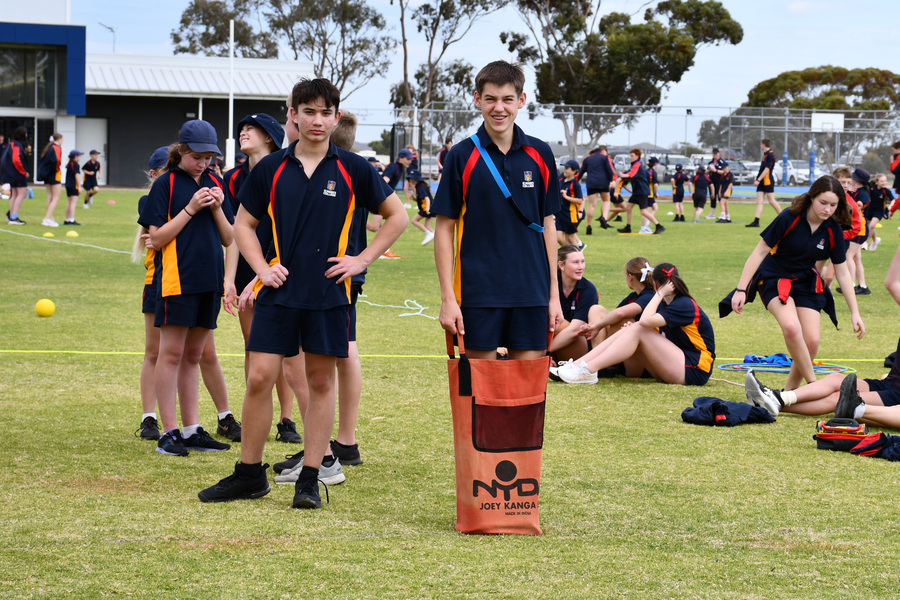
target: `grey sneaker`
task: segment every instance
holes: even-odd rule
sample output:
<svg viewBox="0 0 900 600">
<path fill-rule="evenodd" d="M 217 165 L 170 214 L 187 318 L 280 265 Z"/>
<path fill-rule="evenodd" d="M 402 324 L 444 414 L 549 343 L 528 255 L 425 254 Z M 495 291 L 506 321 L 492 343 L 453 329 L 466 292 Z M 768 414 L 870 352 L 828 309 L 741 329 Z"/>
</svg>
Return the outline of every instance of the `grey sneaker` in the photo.
<svg viewBox="0 0 900 600">
<path fill-rule="evenodd" d="M 329 456 L 324 458 L 319 469 L 319 481 L 328 485 L 338 485 L 346 480 L 340 461 L 333 457 Z M 291 469 L 284 471 L 274 479 L 276 484 L 295 484 L 298 480 L 299 476 L 304 464 L 304 460 L 302 459 Z"/>
<path fill-rule="evenodd" d="M 753 405 L 762 407 L 773 416 L 777 416 L 784 405 L 775 392 L 760 382 L 756 377 L 752 369 L 750 369 L 745 378 L 745 391 L 748 401 Z"/>
</svg>

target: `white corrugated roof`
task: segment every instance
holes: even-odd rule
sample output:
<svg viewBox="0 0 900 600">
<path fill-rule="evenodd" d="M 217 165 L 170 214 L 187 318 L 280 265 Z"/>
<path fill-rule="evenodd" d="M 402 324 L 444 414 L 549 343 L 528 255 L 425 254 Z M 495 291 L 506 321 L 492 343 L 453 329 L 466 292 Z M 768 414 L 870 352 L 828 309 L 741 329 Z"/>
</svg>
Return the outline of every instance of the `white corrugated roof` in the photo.
<svg viewBox="0 0 900 600">
<path fill-rule="evenodd" d="M 225 98 L 229 97 L 230 59 L 224 58 L 181 55 L 157 56 L 98 54 L 88 53 L 86 61 L 86 94 L 91 95 L 118 95 L 141 96 Z M 300 77 L 314 78 L 311 62 L 298 61 L 234 58 L 234 98 L 283 100 Z"/>
</svg>

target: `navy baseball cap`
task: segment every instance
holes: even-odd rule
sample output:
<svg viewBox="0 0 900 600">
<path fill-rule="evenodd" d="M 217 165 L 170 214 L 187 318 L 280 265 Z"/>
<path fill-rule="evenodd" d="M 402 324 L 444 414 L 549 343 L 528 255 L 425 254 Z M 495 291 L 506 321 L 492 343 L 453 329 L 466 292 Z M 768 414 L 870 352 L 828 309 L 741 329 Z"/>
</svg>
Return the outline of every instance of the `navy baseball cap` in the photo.
<svg viewBox="0 0 900 600">
<path fill-rule="evenodd" d="M 564 167 L 568 167 L 573 169 L 577 171 L 581 168 L 578 162 L 574 160 L 567 160 L 563 165 Z"/>
<path fill-rule="evenodd" d="M 193 152 L 200 153 L 209 153 L 222 154 L 221 150 L 217 147 L 217 134 L 215 128 L 209 123 L 203 120 L 195 119 L 184 123 L 181 129 L 179 137 L 179 142 L 187 145 Z"/>
<path fill-rule="evenodd" d="M 377 158 L 373 156 L 371 156 L 367 158 L 368 162 L 372 163 L 379 162 Z"/>
<path fill-rule="evenodd" d="M 79 150 L 75 149 L 74 149 L 70 151 L 69 156 L 69 157 L 73 157 L 83 155 L 83 152 Z"/>
<path fill-rule="evenodd" d="M 404 148 L 399 150 L 398 154 L 398 158 L 412 159 L 413 155 L 408 149 Z"/>
<path fill-rule="evenodd" d="M 155 170 L 165 167 L 168 161 L 169 149 L 167 145 L 156 149 L 151 155 L 149 161 L 149 168 Z"/>
<path fill-rule="evenodd" d="M 650 157 L 648 162 L 652 165 L 655 164 L 657 164 L 659 161 L 657 157 Z"/>
<path fill-rule="evenodd" d="M 414 181 L 425 181 L 420 171 L 416 169 L 411 169 L 407 171 L 407 179 L 410 179 Z"/>
<path fill-rule="evenodd" d="M 91 155 L 98 155 L 101 153 L 93 148 L 89 153 Z"/>
<path fill-rule="evenodd" d="M 863 183 L 868 183 L 871 178 L 869 173 L 866 169 L 862 168 L 858 168 L 854 170 L 852 175 L 852 179 L 858 182 Z"/>
<path fill-rule="evenodd" d="M 681 170 L 683 169 L 683 165 L 680 163 L 676 163 L 675 168 L 677 170 Z"/>
<path fill-rule="evenodd" d="M 238 123 L 237 127 L 238 133 L 245 124 L 250 124 L 263 130 L 275 143 L 278 148 L 282 147 L 284 136 L 284 127 L 270 115 L 262 113 L 255 114 L 246 116 Z"/>
</svg>

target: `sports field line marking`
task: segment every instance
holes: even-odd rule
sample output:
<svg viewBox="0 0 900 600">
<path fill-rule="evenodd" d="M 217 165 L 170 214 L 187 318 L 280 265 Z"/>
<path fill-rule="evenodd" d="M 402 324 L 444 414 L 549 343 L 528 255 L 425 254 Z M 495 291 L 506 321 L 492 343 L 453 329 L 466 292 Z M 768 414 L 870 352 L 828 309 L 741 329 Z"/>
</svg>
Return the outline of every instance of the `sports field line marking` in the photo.
<svg viewBox="0 0 900 600">
<path fill-rule="evenodd" d="M 5 354 L 39 354 L 50 355 L 54 354 L 81 355 L 129 356 L 143 356 L 145 352 L 129 351 L 88 351 L 66 350 L 31 350 L 9 349 L 0 349 L 0 355 Z M 430 358 L 435 359 L 448 358 L 447 355 L 419 355 L 369 354 L 360 354 L 360 358 L 406 358 L 410 359 L 421 358 Z M 243 358 L 245 354 L 229 353 L 216 353 L 220 357 Z"/>
<path fill-rule="evenodd" d="M 409 312 L 398 315 L 401 317 L 410 316 L 421 316 L 432 320 L 436 320 L 439 318 L 422 313 L 429 307 L 420 305 L 417 301 L 410 299 L 405 300 L 403 306 L 385 305 L 377 304 L 361 298 L 365 297 L 360 295 L 357 301 L 363 303 L 376 307 L 391 308 L 413 310 L 416 312 Z"/>
<path fill-rule="evenodd" d="M 58 240 L 54 238 L 47 238 L 40 236 L 14 231 L 7 229 L 0 229 L 0 231 L 24 237 L 27 237 L 42 241 L 60 243 L 97 249 L 109 252 L 126 254 L 130 255 L 131 251 L 127 251 L 111 249 L 94 245 L 64 240 Z"/>
</svg>

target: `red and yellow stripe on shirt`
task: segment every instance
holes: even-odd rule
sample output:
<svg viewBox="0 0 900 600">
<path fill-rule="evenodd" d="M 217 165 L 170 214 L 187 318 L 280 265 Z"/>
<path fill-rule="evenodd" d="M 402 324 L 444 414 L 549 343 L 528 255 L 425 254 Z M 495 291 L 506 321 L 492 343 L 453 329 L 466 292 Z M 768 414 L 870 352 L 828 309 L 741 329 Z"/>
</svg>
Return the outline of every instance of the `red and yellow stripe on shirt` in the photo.
<svg viewBox="0 0 900 600">
<path fill-rule="evenodd" d="M 700 306 L 692 299 L 694 309 L 694 316 L 693 320 L 689 325 L 681 326 L 681 328 L 687 336 L 694 347 L 700 354 L 697 367 L 706 373 L 710 373 L 713 362 L 713 357 L 699 331 L 699 327 L 701 316 Z"/>
<path fill-rule="evenodd" d="M 177 245 L 177 235 L 170 242 L 161 248 L 162 258 L 162 264 L 161 293 L 162 297 L 177 295 L 181 295 L 181 286 L 180 275 L 178 266 Z M 169 206 L 167 212 L 167 222 L 171 220 L 171 206 L 175 174 L 173 171 L 169 173 Z"/>
</svg>

